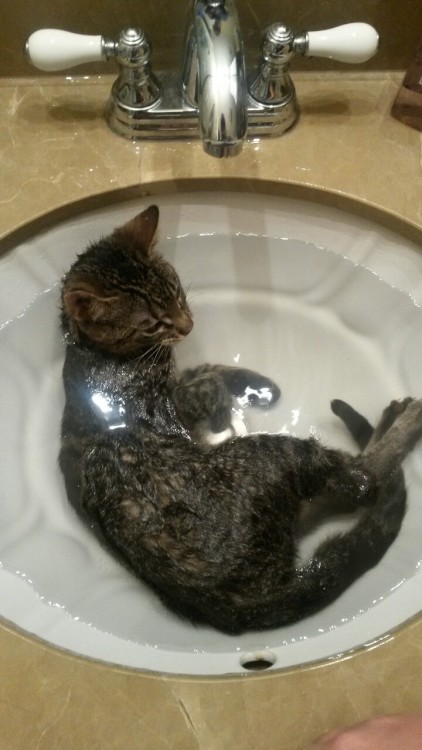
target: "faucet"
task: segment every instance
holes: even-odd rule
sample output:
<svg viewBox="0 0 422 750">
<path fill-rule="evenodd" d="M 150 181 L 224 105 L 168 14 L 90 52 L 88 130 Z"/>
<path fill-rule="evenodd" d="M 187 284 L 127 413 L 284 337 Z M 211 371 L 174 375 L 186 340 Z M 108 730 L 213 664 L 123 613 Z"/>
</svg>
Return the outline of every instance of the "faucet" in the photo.
<svg viewBox="0 0 422 750">
<path fill-rule="evenodd" d="M 363 63 L 375 54 L 378 46 L 378 35 L 374 28 L 365 23 L 351 23 L 331 29 L 297 34 L 281 23 L 273 23 L 264 32 L 259 65 L 247 74 L 239 23 L 234 0 L 193 0 L 193 12 L 189 16 L 182 73 L 167 71 L 154 73 L 151 66 L 152 50 L 146 34 L 136 26 L 122 29 L 117 42 L 101 36 L 81 35 L 55 29 L 44 29 L 34 32 L 26 43 L 26 54 L 34 66 L 45 71 L 62 70 L 79 64 L 115 58 L 120 68 L 105 109 L 106 120 L 113 132 L 130 139 L 156 139 L 201 138 L 205 152 L 217 158 L 239 155 L 246 137 L 279 136 L 291 128 L 299 118 L 299 109 L 289 67 L 294 55 L 327 57 L 349 63 Z"/>
<path fill-rule="evenodd" d="M 188 33 L 183 74 L 183 91 L 185 100 L 198 109 L 199 135 L 208 154 L 219 157 L 236 155 L 242 149 L 247 127 L 247 92 L 245 66 L 242 41 L 237 13 L 233 0 L 195 0 L 193 7 L 194 18 Z"/>
</svg>

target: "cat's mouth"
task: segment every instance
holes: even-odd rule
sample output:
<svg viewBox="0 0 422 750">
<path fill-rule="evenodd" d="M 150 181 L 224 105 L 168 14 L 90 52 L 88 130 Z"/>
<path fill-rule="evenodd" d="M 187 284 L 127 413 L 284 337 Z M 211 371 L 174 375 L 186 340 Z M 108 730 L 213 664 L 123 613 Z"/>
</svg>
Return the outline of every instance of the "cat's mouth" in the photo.
<svg viewBox="0 0 422 750">
<path fill-rule="evenodd" d="M 181 341 L 185 338 L 187 334 L 181 333 L 176 333 L 172 335 L 167 337 L 161 341 L 162 346 L 163 345 L 169 345 L 177 343 Z"/>
<path fill-rule="evenodd" d="M 162 340 L 161 344 L 173 344 L 181 341 L 189 334 L 193 327 L 193 321 L 190 315 L 186 315 L 178 317 L 177 321 L 173 321 L 172 332 Z"/>
</svg>

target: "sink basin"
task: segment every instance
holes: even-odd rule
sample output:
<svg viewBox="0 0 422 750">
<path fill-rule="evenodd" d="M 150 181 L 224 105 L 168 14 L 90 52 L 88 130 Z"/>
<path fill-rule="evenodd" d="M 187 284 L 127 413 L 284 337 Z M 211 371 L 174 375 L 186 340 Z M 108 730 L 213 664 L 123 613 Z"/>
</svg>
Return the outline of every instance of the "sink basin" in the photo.
<svg viewBox="0 0 422 750">
<path fill-rule="evenodd" d="M 409 395 L 422 397 L 422 256 L 417 245 L 370 220 L 307 200 L 241 192 L 190 192 L 121 202 L 49 225 L 0 256 L 0 345 L 2 353 L 0 455 L 2 481 L 0 491 L 0 615 L 12 624 L 62 649 L 123 666 L 178 674 L 241 674 L 254 665 L 277 669 L 328 659 L 382 642 L 392 631 L 419 612 L 422 590 L 420 529 L 422 516 L 422 447 L 417 448 L 405 463 L 409 508 L 401 533 L 380 564 L 354 584 L 338 601 L 318 614 L 287 628 L 233 637 L 184 622 L 166 610 L 155 595 L 114 560 L 69 508 L 57 462 L 63 397 L 61 375 L 64 353 L 58 326 L 59 278 L 85 246 L 155 201 L 161 209 L 159 250 L 175 265 L 189 292 L 196 325 L 191 334 L 176 350 L 181 367 L 208 361 L 243 365 L 270 375 L 281 387 L 282 399 L 266 413 L 238 407 L 248 431 L 284 432 L 304 437 L 312 434 L 329 445 L 356 450 L 329 406 L 331 398 L 344 398 L 374 422 L 389 400 Z M 301 553 L 309 554 L 317 539 L 308 538 Z M 318 538 L 333 530 L 333 522 L 318 532 Z"/>
</svg>

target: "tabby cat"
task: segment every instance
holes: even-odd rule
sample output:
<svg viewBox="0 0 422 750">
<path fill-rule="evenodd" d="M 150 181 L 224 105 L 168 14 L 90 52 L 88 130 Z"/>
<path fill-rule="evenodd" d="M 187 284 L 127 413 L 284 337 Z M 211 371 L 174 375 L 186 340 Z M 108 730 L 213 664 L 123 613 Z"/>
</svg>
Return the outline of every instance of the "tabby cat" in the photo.
<svg viewBox="0 0 422 750">
<path fill-rule="evenodd" d="M 67 347 L 63 376 L 66 398 L 62 427 L 60 462 L 70 500 L 125 563 L 160 595 L 169 608 L 193 621 L 207 623 L 228 633 L 279 627 L 312 614 L 336 599 L 353 581 L 379 561 L 397 535 L 405 512 L 406 498 L 401 463 L 422 434 L 422 401 L 409 399 L 387 406 L 376 429 L 342 400 L 332 401 L 332 408 L 349 429 L 362 450 L 356 457 L 325 447 L 312 438 L 304 440 L 284 435 L 257 434 L 231 438 L 215 447 L 192 437 L 199 424 L 217 430 L 227 425 L 231 409 L 231 394 L 268 392 L 274 401 L 280 394 L 273 381 L 248 371 L 209 365 L 177 375 L 171 348 L 192 330 L 192 317 L 176 271 L 155 251 L 154 242 L 158 221 L 158 207 L 152 206 L 81 254 L 64 278 L 62 288 L 62 326 Z M 298 567 L 297 546 L 303 510 L 318 503 L 342 512 L 363 511 L 354 528 L 322 542 L 309 561 Z"/>
</svg>

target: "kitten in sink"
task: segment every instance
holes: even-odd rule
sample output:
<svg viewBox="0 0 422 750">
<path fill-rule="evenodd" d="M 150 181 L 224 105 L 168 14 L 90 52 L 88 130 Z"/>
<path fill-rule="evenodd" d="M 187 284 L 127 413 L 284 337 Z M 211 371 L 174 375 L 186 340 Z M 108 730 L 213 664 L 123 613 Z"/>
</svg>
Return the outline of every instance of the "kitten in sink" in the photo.
<svg viewBox="0 0 422 750">
<path fill-rule="evenodd" d="M 131 570 L 156 590 L 164 602 L 177 613 L 199 623 L 207 623 L 228 633 L 279 627 L 308 616 L 332 602 L 358 577 L 378 563 L 397 535 L 405 513 L 406 499 L 401 463 L 422 435 L 422 401 L 408 399 L 388 405 L 375 429 L 345 402 L 332 401 L 332 409 L 344 422 L 362 450 L 356 457 L 323 446 L 312 438 L 304 440 L 284 435 L 256 434 L 232 438 L 214 447 L 193 437 L 199 424 L 218 429 L 228 424 L 232 394 L 267 391 L 276 399 L 280 391 L 268 378 L 247 371 L 208 365 L 177 375 L 173 359 L 173 346 L 193 328 L 191 314 L 176 271 L 155 251 L 154 242 L 158 221 L 158 208 L 152 206 L 81 254 L 64 278 L 62 288 L 62 326 L 67 347 L 63 376 L 66 398 L 62 427 L 60 462 L 70 500 Z M 297 545 L 303 514 L 310 505 L 320 504 L 344 512 L 363 511 L 354 528 L 322 542 L 308 562 L 298 566 Z"/>
</svg>

